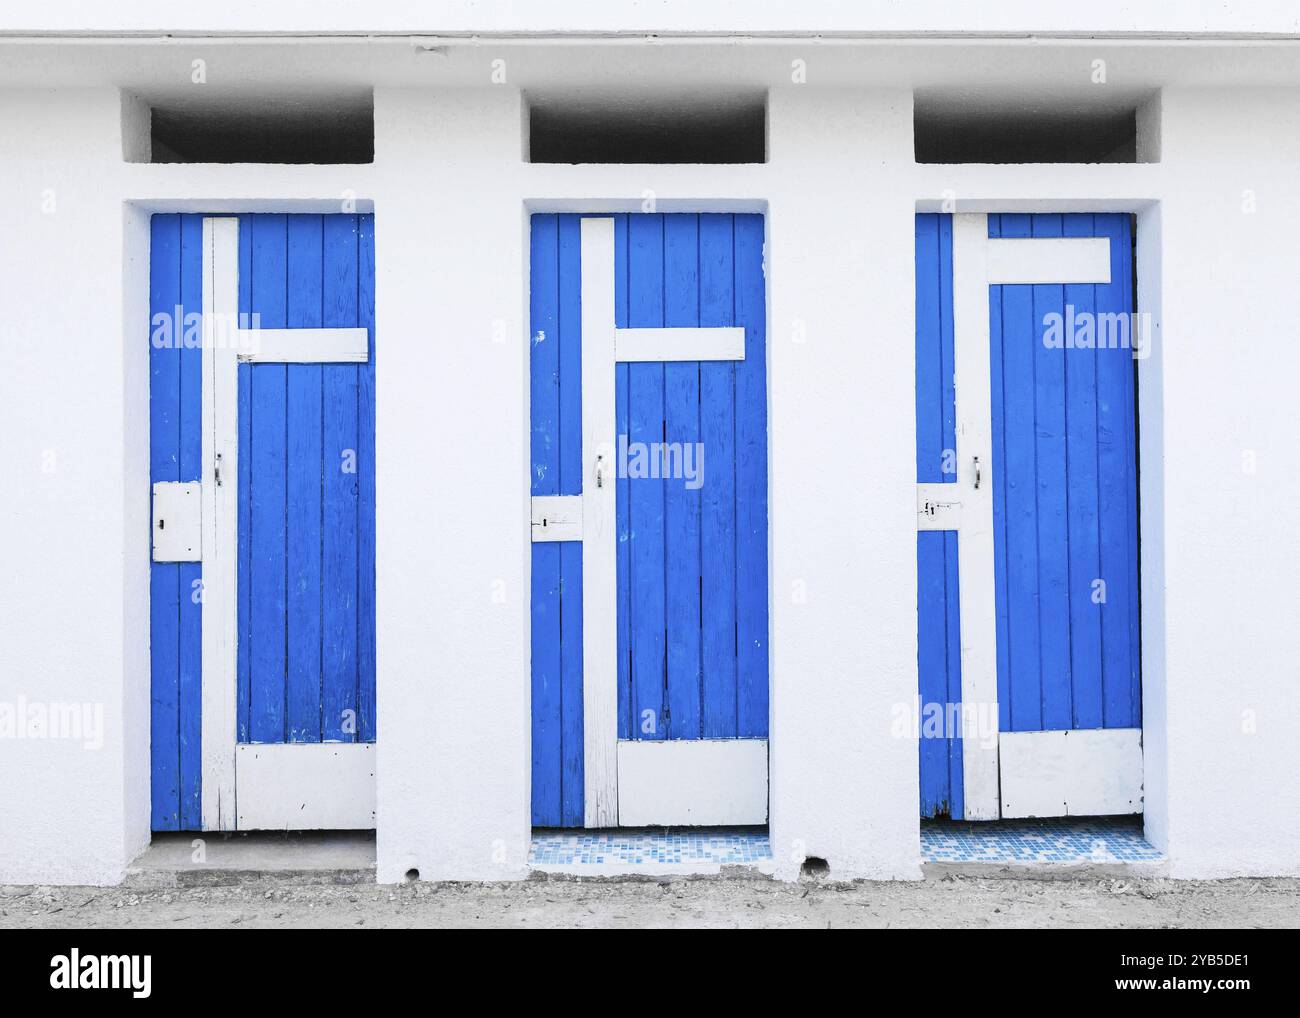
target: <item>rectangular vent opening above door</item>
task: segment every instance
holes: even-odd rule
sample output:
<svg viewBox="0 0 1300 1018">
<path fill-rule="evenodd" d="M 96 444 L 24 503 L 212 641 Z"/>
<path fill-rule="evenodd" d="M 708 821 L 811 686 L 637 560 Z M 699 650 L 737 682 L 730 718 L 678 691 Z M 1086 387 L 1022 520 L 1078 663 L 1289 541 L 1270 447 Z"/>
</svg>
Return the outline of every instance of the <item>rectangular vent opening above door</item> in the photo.
<svg viewBox="0 0 1300 1018">
<path fill-rule="evenodd" d="M 762 92 L 720 92 L 705 89 L 686 93 L 643 91 L 574 90 L 528 94 L 527 162 L 540 163 L 597 164 L 733 164 L 766 162 L 766 94 Z"/>
<path fill-rule="evenodd" d="M 123 99 L 123 156 L 127 162 L 161 163 L 254 164 L 364 164 L 374 162 L 374 128 L 373 97 L 370 89 L 336 89 L 269 92 L 265 90 L 194 84 L 182 90 L 132 95 Z"/>
<path fill-rule="evenodd" d="M 1045 89 L 1032 95 L 988 89 L 918 89 L 914 97 L 914 150 L 916 163 L 943 164 L 1078 164 L 1159 162 L 1160 141 L 1159 96 L 1112 86 L 1084 85 L 1065 90 Z"/>
</svg>

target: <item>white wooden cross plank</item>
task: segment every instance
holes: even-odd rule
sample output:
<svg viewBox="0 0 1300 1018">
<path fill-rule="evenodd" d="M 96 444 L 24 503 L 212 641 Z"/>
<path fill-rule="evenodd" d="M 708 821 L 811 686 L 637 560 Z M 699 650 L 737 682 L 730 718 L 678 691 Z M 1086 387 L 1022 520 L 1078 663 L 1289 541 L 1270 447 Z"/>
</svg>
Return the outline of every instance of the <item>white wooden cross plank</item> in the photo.
<svg viewBox="0 0 1300 1018">
<path fill-rule="evenodd" d="M 583 595 L 584 821 L 588 828 L 618 824 L 617 645 L 615 399 L 615 363 L 621 361 L 743 360 L 744 356 L 744 328 L 615 328 L 615 285 L 614 222 L 612 218 L 584 218 L 581 223 L 582 429 L 583 472 L 580 523 L 583 546 Z"/>
<path fill-rule="evenodd" d="M 232 830 L 236 828 L 236 750 L 238 434 L 238 362 L 285 363 L 366 362 L 369 354 L 368 332 L 365 328 L 239 329 L 239 220 L 232 217 L 210 217 L 203 220 L 202 314 L 203 318 L 201 550 L 203 567 L 202 638 L 202 823 L 205 830 Z M 367 765 L 362 753 L 346 756 L 355 768 Z"/>
<path fill-rule="evenodd" d="M 364 328 L 330 328 L 246 329 L 240 328 L 237 336 L 240 361 L 255 363 L 365 363 L 368 359 L 368 330 Z"/>
<path fill-rule="evenodd" d="M 987 214 L 953 215 L 953 300 L 957 478 L 954 484 L 918 486 L 919 500 L 928 495 L 958 504 L 957 513 L 945 514 L 958 530 L 959 612 L 963 716 L 997 716 L 998 706 L 993 514 L 990 328 L 990 284 L 1109 282 L 1110 254 L 1108 238 L 988 238 Z M 1000 815 L 998 740 L 982 740 L 973 732 L 963 732 L 964 813 L 967 819 L 997 819 Z"/>
</svg>

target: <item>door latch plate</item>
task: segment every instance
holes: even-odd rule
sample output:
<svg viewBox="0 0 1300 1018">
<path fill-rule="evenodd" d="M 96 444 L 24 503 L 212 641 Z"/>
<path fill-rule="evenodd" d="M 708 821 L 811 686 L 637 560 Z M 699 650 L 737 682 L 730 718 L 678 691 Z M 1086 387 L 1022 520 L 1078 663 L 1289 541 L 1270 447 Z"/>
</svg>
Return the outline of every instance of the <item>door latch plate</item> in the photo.
<svg viewBox="0 0 1300 1018">
<path fill-rule="evenodd" d="M 917 484 L 917 531 L 935 531 L 960 530 L 961 503 L 957 496 L 957 485 L 945 483 Z"/>
<path fill-rule="evenodd" d="M 582 496 L 537 496 L 531 498 L 532 542 L 567 541 L 582 541 Z"/>
<path fill-rule="evenodd" d="M 201 482 L 155 482 L 152 486 L 152 557 L 154 562 L 201 562 Z"/>
</svg>

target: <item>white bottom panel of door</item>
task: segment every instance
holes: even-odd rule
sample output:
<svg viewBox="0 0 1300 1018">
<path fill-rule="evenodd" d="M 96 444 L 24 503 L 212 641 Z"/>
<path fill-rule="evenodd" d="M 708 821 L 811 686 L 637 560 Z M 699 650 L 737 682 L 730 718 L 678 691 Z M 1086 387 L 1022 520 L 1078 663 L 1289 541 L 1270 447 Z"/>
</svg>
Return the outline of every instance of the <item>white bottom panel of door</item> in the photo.
<svg viewBox="0 0 1300 1018">
<path fill-rule="evenodd" d="M 287 744 L 239 744 L 236 749 L 237 830 L 323 830 L 368 829 L 376 827 L 375 743 L 291 743 Z"/>
<path fill-rule="evenodd" d="M 1002 818 L 1048 817 L 1132 814 L 1143 812 L 1143 765 L 1141 728 L 1000 733 L 999 739 L 1001 808 Z"/>
<path fill-rule="evenodd" d="M 768 756 L 766 740 L 752 739 L 713 740 L 619 741 L 617 748 L 618 824 L 623 827 L 726 825 L 761 825 L 768 821 Z"/>
</svg>

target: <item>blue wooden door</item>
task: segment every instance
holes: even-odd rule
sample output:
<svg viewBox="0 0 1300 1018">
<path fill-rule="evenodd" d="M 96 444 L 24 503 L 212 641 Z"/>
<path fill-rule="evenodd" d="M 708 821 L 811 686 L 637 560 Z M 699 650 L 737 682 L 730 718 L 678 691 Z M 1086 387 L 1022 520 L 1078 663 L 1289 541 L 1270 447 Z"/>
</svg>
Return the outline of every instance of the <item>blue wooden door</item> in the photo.
<svg viewBox="0 0 1300 1018">
<path fill-rule="evenodd" d="M 957 532 L 936 530 L 917 533 L 919 711 L 921 806 L 922 816 L 949 815 L 955 818 L 964 816 L 961 736 L 948 722 L 962 702 L 960 649 Z M 916 216 L 916 381 L 917 483 L 955 483 L 955 404 L 952 287 L 952 219 L 944 214 Z"/>
<path fill-rule="evenodd" d="M 1110 283 L 990 286 L 993 519 L 999 733 L 1129 728 L 1140 727 L 1137 489 L 1134 353 L 1130 342 L 1114 343 L 1116 332 L 1130 337 L 1129 316 L 1133 311 L 1131 218 L 1125 215 L 990 215 L 987 227 L 991 238 L 1105 237 L 1111 244 Z M 963 816 L 961 732 L 945 722 L 961 699 L 957 532 L 932 531 L 918 534 L 921 815 Z M 951 216 L 921 215 L 916 225 L 918 482 L 955 481 Z"/>
<path fill-rule="evenodd" d="M 367 364 L 240 364 L 239 372 L 238 741 L 249 743 L 369 742 L 375 739 L 373 220 L 371 216 L 253 215 L 240 221 L 240 312 L 259 315 L 262 328 L 366 327 L 371 333 L 371 358 Z"/>
<path fill-rule="evenodd" d="M 375 739 L 374 602 L 374 506 L 373 217 L 368 215 L 248 215 L 239 217 L 239 313 L 266 328 L 365 327 L 370 333 L 371 358 L 367 364 L 245 364 L 239 365 L 237 735 L 238 742 L 367 742 Z M 151 224 L 150 342 L 151 482 L 201 480 L 202 356 L 199 321 L 202 308 L 202 215 L 155 215 Z M 202 752 L 201 563 L 154 562 L 151 567 L 152 825 L 156 831 L 201 828 Z"/>
<path fill-rule="evenodd" d="M 765 300 L 762 265 L 763 221 L 757 214 L 615 216 L 615 317 L 618 328 L 742 326 L 746 335 L 743 361 L 619 363 L 615 371 L 617 450 L 617 581 L 618 739 L 635 741 L 766 738 L 768 714 Z M 532 573 L 533 823 L 539 826 L 579 826 L 583 823 L 582 546 L 579 542 L 534 543 Z M 539 214 L 532 219 L 531 395 L 533 496 L 578 494 L 582 491 L 581 443 L 580 216 Z M 662 471 L 666 451 L 677 468 Z"/>
<path fill-rule="evenodd" d="M 1135 374 L 1133 352 L 1126 344 L 1096 348 L 1049 345 L 1051 325 L 1133 312 L 1131 218 L 1126 215 L 991 215 L 988 228 L 992 237 L 1108 237 L 1113 268 L 1109 285 L 992 286 L 990 298 L 992 361 L 1002 369 L 993 375 L 994 507 L 1000 730 L 1017 731 L 1139 727 L 1140 719 Z"/>
<path fill-rule="evenodd" d="M 198 482 L 201 474 L 201 397 L 202 369 L 199 320 L 202 308 L 202 216 L 169 214 L 152 216 L 150 270 L 150 482 Z M 153 830 L 198 830 L 201 826 L 201 626 L 202 570 L 199 562 L 151 562 L 150 605 L 151 691 L 151 821 Z"/>
</svg>

